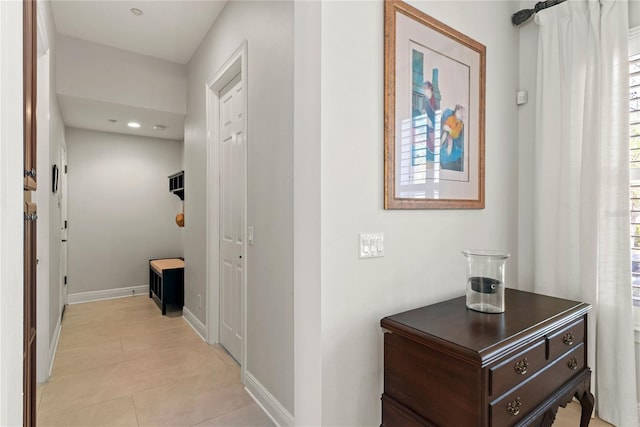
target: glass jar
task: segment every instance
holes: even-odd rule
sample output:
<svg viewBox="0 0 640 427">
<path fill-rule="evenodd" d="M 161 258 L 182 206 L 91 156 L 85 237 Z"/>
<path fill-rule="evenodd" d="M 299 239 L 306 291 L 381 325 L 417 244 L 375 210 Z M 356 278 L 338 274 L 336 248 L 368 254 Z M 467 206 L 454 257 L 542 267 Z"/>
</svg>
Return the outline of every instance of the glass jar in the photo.
<svg viewBox="0 0 640 427">
<path fill-rule="evenodd" d="M 487 250 L 465 250 L 461 252 L 467 257 L 467 276 L 466 307 L 472 310 L 487 313 L 503 313 L 505 309 L 504 292 L 505 294 L 505 267 L 506 261 L 510 255 L 509 253 Z"/>
</svg>

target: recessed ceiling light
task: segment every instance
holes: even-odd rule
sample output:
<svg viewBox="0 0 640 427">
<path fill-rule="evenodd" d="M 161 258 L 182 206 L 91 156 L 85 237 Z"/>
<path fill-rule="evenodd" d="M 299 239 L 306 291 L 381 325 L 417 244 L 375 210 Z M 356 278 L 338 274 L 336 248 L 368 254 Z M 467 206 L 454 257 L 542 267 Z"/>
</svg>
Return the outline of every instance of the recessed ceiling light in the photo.
<svg viewBox="0 0 640 427">
<path fill-rule="evenodd" d="M 107 120 L 109 123 L 113 123 L 112 124 L 117 122 L 117 120 L 115 119 L 109 119 Z"/>
<path fill-rule="evenodd" d="M 143 15 L 143 11 L 137 8 L 131 8 L 130 10 L 133 15 L 139 16 Z"/>
<path fill-rule="evenodd" d="M 130 122 L 126 125 L 132 128 L 139 128 L 142 126 L 139 123 L 135 122 Z"/>
<path fill-rule="evenodd" d="M 166 128 L 166 126 L 158 124 L 156 125 L 154 125 L 153 129 L 155 130 L 164 131 Z"/>
</svg>

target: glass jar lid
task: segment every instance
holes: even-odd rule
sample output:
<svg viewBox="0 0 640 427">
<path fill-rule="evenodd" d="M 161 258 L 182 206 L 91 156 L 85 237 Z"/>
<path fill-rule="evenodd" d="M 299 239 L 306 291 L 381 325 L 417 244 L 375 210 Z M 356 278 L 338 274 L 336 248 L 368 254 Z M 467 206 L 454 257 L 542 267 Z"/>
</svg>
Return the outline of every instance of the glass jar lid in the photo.
<svg viewBox="0 0 640 427">
<path fill-rule="evenodd" d="M 492 250 L 462 250 L 463 254 L 468 257 L 472 256 L 477 257 L 484 257 L 494 259 L 507 259 L 510 255 L 510 253 L 502 251 Z"/>
</svg>

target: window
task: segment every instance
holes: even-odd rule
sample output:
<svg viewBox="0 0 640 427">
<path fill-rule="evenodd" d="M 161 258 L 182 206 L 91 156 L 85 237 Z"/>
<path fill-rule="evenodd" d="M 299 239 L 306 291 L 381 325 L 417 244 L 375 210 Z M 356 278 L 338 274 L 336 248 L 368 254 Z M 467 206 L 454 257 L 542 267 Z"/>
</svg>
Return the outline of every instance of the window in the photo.
<svg viewBox="0 0 640 427">
<path fill-rule="evenodd" d="M 631 284 L 633 292 L 633 305 L 639 309 L 634 310 L 636 325 L 640 325 L 640 28 L 636 28 L 630 31 L 629 49 L 629 87 L 630 137 L 629 141 L 630 153 L 630 183 L 631 215 L 630 220 L 631 238 L 632 280 Z"/>
</svg>

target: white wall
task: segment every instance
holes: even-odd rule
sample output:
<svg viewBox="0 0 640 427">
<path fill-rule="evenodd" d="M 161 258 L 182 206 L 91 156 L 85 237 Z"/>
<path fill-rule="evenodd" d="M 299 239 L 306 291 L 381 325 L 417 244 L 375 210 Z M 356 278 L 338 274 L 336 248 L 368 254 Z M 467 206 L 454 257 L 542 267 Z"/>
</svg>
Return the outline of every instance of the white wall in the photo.
<svg viewBox="0 0 640 427">
<path fill-rule="evenodd" d="M 22 79 L 22 2 L 1 2 L 0 3 L 0 94 L 0 163 L 0 426 L 17 426 L 22 424 L 22 364 L 23 342 L 23 182 Z"/>
<path fill-rule="evenodd" d="M 182 211 L 179 198 L 168 191 L 168 176 L 182 169 L 182 144 L 178 141 L 131 136 L 67 128 L 66 135 L 68 150 L 68 251 L 69 255 L 68 288 L 69 295 L 87 292 L 137 286 L 148 285 L 148 260 L 152 258 L 183 256 L 181 230 L 175 223 L 175 215 Z"/>
<path fill-rule="evenodd" d="M 57 90 L 60 95 L 84 98 L 137 107 L 182 114 L 186 113 L 186 67 L 183 65 L 59 34 L 57 38 L 58 52 L 58 61 Z"/>
<path fill-rule="evenodd" d="M 519 27 L 519 65 L 518 88 L 528 92 L 528 103 L 518 106 L 518 134 L 519 154 L 518 163 L 519 167 L 518 186 L 519 211 L 518 224 L 518 251 L 519 255 L 518 280 L 521 289 L 533 291 L 535 275 L 533 264 L 534 249 L 533 245 L 534 237 L 532 223 L 533 225 L 533 166 L 535 135 L 536 84 L 537 60 L 538 49 L 537 44 L 538 34 L 537 25 L 531 21 Z M 523 1 L 519 3 L 521 9 L 533 7 L 535 3 L 531 1 Z"/>
<path fill-rule="evenodd" d="M 49 310 L 50 320 L 49 326 L 50 348 L 50 356 L 54 356 L 51 352 L 56 344 L 54 340 L 57 334 L 56 329 L 61 321 L 61 315 L 60 288 L 63 284 L 63 278 L 61 278 L 61 243 L 62 235 L 61 194 L 60 190 L 64 166 L 62 162 L 62 149 L 66 147 L 65 128 L 55 97 L 55 92 L 50 92 L 49 131 L 50 142 L 49 153 L 50 165 L 45 172 L 48 176 L 48 185 L 45 190 L 50 198 L 49 239 L 49 252 L 50 256 L 49 275 L 49 300 L 50 306 Z M 51 192 L 51 167 L 55 163 L 60 170 L 59 174 L 58 193 Z M 55 77 L 55 70 L 51 74 Z"/>
<path fill-rule="evenodd" d="M 293 116 L 293 40 L 293 2 L 242 1 L 228 3 L 188 64 L 188 109 L 185 124 L 186 223 L 185 228 L 185 258 L 188 266 L 185 270 L 185 305 L 202 323 L 206 323 L 206 304 L 198 309 L 198 294 L 206 302 L 206 148 L 205 83 L 225 62 L 244 40 L 248 41 L 248 173 L 248 225 L 255 226 L 255 244 L 248 247 L 247 264 L 248 346 L 247 369 L 289 413 L 293 413 Z M 217 277 L 217 272 L 212 270 L 211 277 Z"/>
<path fill-rule="evenodd" d="M 39 48 L 37 64 L 37 141 L 38 145 L 37 156 L 38 183 L 39 189 L 34 194 L 34 200 L 37 204 L 37 211 L 38 215 L 37 228 L 36 250 L 37 254 L 36 277 L 37 336 L 36 367 L 36 381 L 43 384 L 48 378 L 48 357 L 50 340 L 49 331 L 50 314 L 49 269 L 50 262 L 49 247 L 49 222 L 50 218 L 49 201 L 49 195 L 51 186 L 49 154 L 49 122 L 47 118 L 49 111 L 49 53 L 42 55 Z M 43 8 L 48 3 L 40 2 L 38 7 Z"/>
<path fill-rule="evenodd" d="M 629 28 L 633 28 L 639 26 L 640 26 L 640 0 L 629 0 L 628 4 L 629 6 Z"/>
<path fill-rule="evenodd" d="M 56 51 L 55 28 L 49 2 L 38 2 L 38 100 L 37 104 L 38 148 L 37 152 L 38 174 L 38 191 L 34 193 L 38 207 L 37 246 L 37 318 L 38 322 L 37 347 L 37 381 L 41 383 L 47 380 L 61 318 L 60 301 L 60 233 L 61 225 L 58 195 L 51 191 L 51 168 L 54 163 L 60 167 L 60 155 L 61 147 L 64 143 L 64 127 L 56 98 L 56 70 L 55 63 Z"/>
<path fill-rule="evenodd" d="M 321 72 L 321 5 L 318 1 L 294 2 L 294 235 L 294 361 L 295 421 L 298 426 L 321 425 L 322 372 L 320 368 L 322 359 L 321 326 L 321 260 L 321 171 L 320 164 L 321 148 L 320 144 Z"/>
<path fill-rule="evenodd" d="M 321 23 L 322 43 L 321 106 L 321 214 L 322 244 L 321 254 L 322 382 L 322 425 L 378 425 L 381 419 L 380 398 L 383 388 L 383 340 L 378 321 L 384 316 L 465 294 L 465 262 L 460 250 L 467 248 L 493 248 L 511 251 L 513 255 L 508 265 L 507 281 L 513 287 L 517 276 L 517 229 L 518 127 L 515 100 L 518 78 L 518 30 L 512 27 L 509 18 L 519 4 L 511 2 L 480 1 L 462 2 L 439 1 L 409 2 L 420 9 L 487 46 L 486 97 L 486 208 L 482 210 L 383 210 L 383 2 L 327 2 L 322 4 Z M 358 260 L 358 232 L 385 232 L 385 258 Z"/>
</svg>

